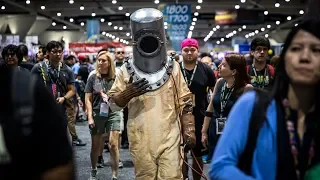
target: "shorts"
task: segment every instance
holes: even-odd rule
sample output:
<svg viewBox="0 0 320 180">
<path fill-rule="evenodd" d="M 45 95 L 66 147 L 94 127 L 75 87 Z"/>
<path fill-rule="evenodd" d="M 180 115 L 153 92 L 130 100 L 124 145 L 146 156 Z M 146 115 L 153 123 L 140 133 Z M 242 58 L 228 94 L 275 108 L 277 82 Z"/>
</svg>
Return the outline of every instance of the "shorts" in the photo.
<svg viewBox="0 0 320 180">
<path fill-rule="evenodd" d="M 101 116 L 99 115 L 99 111 L 93 111 L 93 117 L 95 124 L 95 125 L 92 129 L 90 128 L 89 127 L 91 135 L 101 135 L 107 132 L 112 131 L 120 131 L 120 120 L 121 118 L 120 113 L 119 111 L 115 112 L 111 112 L 108 117 Z"/>
</svg>

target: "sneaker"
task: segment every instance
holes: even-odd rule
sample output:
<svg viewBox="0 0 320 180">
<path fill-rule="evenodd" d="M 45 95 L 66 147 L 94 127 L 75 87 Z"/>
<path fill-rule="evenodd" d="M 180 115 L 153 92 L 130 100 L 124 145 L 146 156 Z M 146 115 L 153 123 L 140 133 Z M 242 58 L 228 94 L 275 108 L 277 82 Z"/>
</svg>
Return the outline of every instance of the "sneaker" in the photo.
<svg viewBox="0 0 320 180">
<path fill-rule="evenodd" d="M 86 143 L 83 143 L 81 139 L 77 139 L 72 141 L 73 146 L 86 146 Z"/>
<path fill-rule="evenodd" d="M 110 180 L 117 180 L 117 177 L 112 177 L 112 179 Z"/>
<path fill-rule="evenodd" d="M 119 160 L 119 164 L 118 168 L 123 168 L 123 164 L 121 160 Z"/>
<path fill-rule="evenodd" d="M 90 175 L 89 180 L 98 180 L 97 175 L 98 171 L 97 173 L 97 169 L 92 169 Z"/>
<path fill-rule="evenodd" d="M 98 158 L 97 167 L 99 168 L 103 168 L 104 166 L 104 159 L 102 158 Z"/>
</svg>

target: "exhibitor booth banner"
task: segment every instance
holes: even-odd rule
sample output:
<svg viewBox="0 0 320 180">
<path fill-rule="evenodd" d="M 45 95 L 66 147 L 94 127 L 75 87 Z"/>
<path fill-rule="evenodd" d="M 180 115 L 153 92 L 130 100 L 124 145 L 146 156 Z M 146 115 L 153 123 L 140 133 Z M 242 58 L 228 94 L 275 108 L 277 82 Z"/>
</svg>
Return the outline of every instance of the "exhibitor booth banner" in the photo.
<svg viewBox="0 0 320 180">
<path fill-rule="evenodd" d="M 163 10 L 164 17 L 164 21 L 166 22 L 168 27 L 167 31 L 169 36 L 169 40 L 171 41 L 172 47 L 175 51 L 179 53 L 181 51 L 180 46 L 181 42 L 186 38 L 189 31 L 189 29 L 191 21 L 191 5 L 189 4 L 166 4 Z"/>
<path fill-rule="evenodd" d="M 96 53 L 100 50 L 103 49 L 119 47 L 125 47 L 122 43 L 116 42 L 108 42 L 106 43 L 70 43 L 69 46 L 69 51 L 71 51 L 75 53 L 75 54 L 84 53 Z"/>
</svg>

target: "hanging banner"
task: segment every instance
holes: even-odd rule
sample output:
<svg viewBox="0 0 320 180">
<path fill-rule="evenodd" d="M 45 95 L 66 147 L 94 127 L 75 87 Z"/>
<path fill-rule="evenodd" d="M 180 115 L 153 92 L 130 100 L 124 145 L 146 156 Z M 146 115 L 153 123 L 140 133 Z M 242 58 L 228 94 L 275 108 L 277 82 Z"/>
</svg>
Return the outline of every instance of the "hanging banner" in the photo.
<svg viewBox="0 0 320 180">
<path fill-rule="evenodd" d="M 180 47 L 181 42 L 187 37 L 189 31 L 189 27 L 191 22 L 191 5 L 189 4 L 168 4 L 164 7 L 163 11 L 165 24 L 166 22 L 167 24 L 167 30 L 169 38 L 170 42 L 171 40 L 172 47 L 176 52 L 180 53 L 181 50 Z"/>
<path fill-rule="evenodd" d="M 104 49 L 110 48 L 113 47 L 113 48 L 118 47 L 123 47 L 125 46 L 121 43 L 115 42 L 110 42 L 106 43 L 70 43 L 69 46 L 69 51 L 70 51 L 76 54 L 83 53 L 97 53 L 99 50 Z"/>
<path fill-rule="evenodd" d="M 92 38 L 91 39 L 95 37 L 95 42 L 99 41 L 98 40 L 97 36 L 96 35 L 100 34 L 100 24 L 99 20 L 87 20 L 87 39 L 88 39 Z"/>
</svg>

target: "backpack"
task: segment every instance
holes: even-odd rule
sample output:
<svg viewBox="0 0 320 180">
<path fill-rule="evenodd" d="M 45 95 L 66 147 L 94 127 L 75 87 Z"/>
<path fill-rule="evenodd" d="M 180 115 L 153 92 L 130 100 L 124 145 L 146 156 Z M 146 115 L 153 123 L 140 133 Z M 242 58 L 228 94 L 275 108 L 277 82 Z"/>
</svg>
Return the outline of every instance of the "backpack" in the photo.
<svg viewBox="0 0 320 180">
<path fill-rule="evenodd" d="M 267 69 L 271 77 L 274 78 L 275 76 L 275 71 L 274 67 L 268 64 L 267 65 Z M 247 70 L 247 73 L 250 74 L 251 74 L 252 66 L 253 65 L 248 65 L 246 66 Z"/>
<path fill-rule="evenodd" d="M 257 137 L 258 139 L 259 132 L 264 123 L 266 119 L 266 112 L 269 105 L 272 99 L 268 93 L 264 91 L 259 89 L 255 89 L 256 95 L 254 104 L 250 120 L 248 133 L 247 142 L 244 150 L 239 159 L 238 166 L 239 169 L 243 172 L 248 175 L 251 175 L 252 161 L 255 148 L 256 150 Z"/>
</svg>

